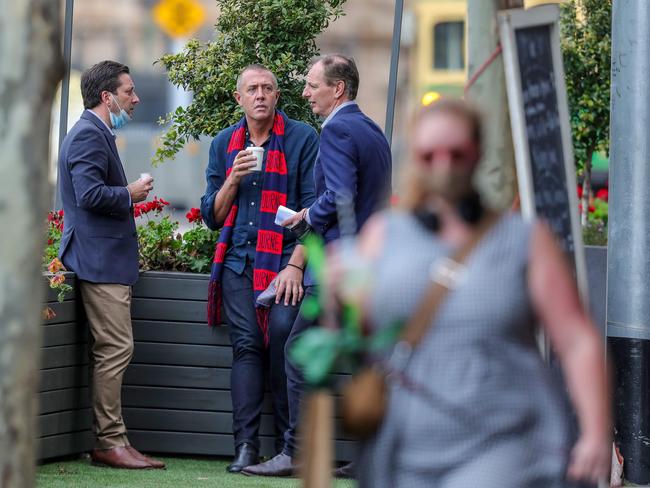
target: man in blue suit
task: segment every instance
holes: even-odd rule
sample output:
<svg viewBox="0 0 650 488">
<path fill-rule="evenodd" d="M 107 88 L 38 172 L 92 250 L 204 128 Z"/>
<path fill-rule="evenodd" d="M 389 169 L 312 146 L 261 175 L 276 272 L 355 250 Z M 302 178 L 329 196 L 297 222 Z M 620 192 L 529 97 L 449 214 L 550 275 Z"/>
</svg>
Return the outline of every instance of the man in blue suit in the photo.
<svg viewBox="0 0 650 488">
<path fill-rule="evenodd" d="M 359 84 L 359 74 L 354 60 L 343 55 L 335 54 L 316 59 L 307 75 L 303 95 L 309 102 L 314 113 L 324 119 L 320 139 L 319 152 L 314 165 L 316 200 L 309 208 L 303 209 L 286 222 L 284 226 L 292 226 L 305 219 L 328 244 L 339 238 L 342 231 L 356 233 L 375 210 L 389 203 L 392 167 L 390 147 L 381 129 L 361 111 L 355 101 Z M 289 406 L 290 427 L 285 434 L 285 450 L 267 462 L 243 470 L 244 474 L 270 476 L 290 476 L 295 472 L 296 436 L 300 399 L 303 389 L 303 382 L 300 370 L 288 360 L 289 355 L 285 353 Z M 315 321 L 307 320 L 300 314 L 294 324 L 287 342 L 287 349 L 305 329 L 315 325 Z M 337 206 L 338 202 L 347 202 L 347 212 L 354 215 L 351 228 L 340 229 Z M 305 277 L 306 296 L 314 293 L 313 282 L 307 273 Z"/>
<path fill-rule="evenodd" d="M 97 440 L 91 457 L 94 463 L 117 468 L 143 469 L 164 467 L 163 463 L 145 456 L 129 445 L 121 411 L 121 392 L 122 378 L 133 352 L 133 342 L 130 311 L 131 287 L 138 278 L 138 244 L 132 204 L 145 200 L 153 186 L 151 177 L 137 180 L 129 184 L 117 151 L 114 131 L 130 120 L 139 101 L 127 66 L 111 61 L 103 61 L 86 70 L 81 77 L 81 89 L 85 112 L 65 137 L 59 156 L 59 180 L 65 220 L 59 255 L 65 267 L 76 274 L 92 337 L 91 359 L 92 379 L 93 429 Z"/>
</svg>

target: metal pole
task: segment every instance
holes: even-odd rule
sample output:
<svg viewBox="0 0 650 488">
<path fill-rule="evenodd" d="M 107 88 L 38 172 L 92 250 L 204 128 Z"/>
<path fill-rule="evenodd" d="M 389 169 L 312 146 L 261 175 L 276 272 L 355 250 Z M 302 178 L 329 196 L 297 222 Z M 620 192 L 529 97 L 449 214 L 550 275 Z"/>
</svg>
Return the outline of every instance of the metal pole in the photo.
<svg viewBox="0 0 650 488">
<path fill-rule="evenodd" d="M 618 0 L 613 2 L 612 23 L 611 141 L 610 158 L 610 188 L 607 293 L 607 331 L 610 356 L 615 369 L 614 411 L 615 415 L 615 439 L 625 460 L 625 476 L 628 481 L 644 485 L 650 483 L 650 378 L 650 260 L 650 165 L 650 85 L 647 80 L 650 69 L 650 3 L 646 0 Z"/>
<path fill-rule="evenodd" d="M 391 58 L 389 80 L 387 107 L 385 126 L 385 136 L 392 147 L 392 138 L 396 98 L 399 58 L 401 43 L 401 34 L 404 0 L 396 0 L 395 6 L 394 23 L 392 42 Z"/>
<path fill-rule="evenodd" d="M 513 203 L 516 187 L 516 179 L 514 153 L 509 119 L 505 76 L 502 58 L 498 57 L 482 74 L 468 91 L 467 97 L 477 105 L 489 120 L 485 127 L 484 142 L 484 157 L 477 174 L 477 184 L 481 194 L 488 206 L 498 209 L 505 209 Z M 468 5 L 468 71 L 470 78 L 476 71 L 494 52 L 499 43 L 499 36 L 497 22 L 497 11 L 505 6 L 503 0 L 469 0 Z"/>
<path fill-rule="evenodd" d="M 64 38 L 63 52 L 64 70 L 64 74 L 61 86 L 61 101 L 59 117 L 59 138 L 58 151 L 60 152 L 61 146 L 67 133 L 68 110 L 69 100 L 69 87 L 70 81 L 71 59 L 72 30 L 73 26 L 73 12 L 74 0 L 66 0 L 65 11 Z M 57 174 L 57 182 L 55 190 L 55 197 L 54 208 L 57 209 L 62 205 L 58 187 L 58 171 Z"/>
</svg>

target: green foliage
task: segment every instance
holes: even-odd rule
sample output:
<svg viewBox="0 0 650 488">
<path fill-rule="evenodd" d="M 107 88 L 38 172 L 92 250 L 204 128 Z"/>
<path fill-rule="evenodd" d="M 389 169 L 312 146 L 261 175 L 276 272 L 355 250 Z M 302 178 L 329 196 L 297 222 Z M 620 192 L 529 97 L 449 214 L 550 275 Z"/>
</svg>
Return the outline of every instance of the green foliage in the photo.
<svg viewBox="0 0 650 488">
<path fill-rule="evenodd" d="M 140 256 L 139 262 L 141 270 L 172 270 L 176 268 L 176 258 L 181 246 L 181 242 L 176 236 L 176 232 L 179 226 L 178 222 L 172 222 L 168 215 L 158 219 L 150 219 L 143 225 L 138 225 L 137 229 L 138 235 L 138 241 Z"/>
<path fill-rule="evenodd" d="M 215 246 L 219 235 L 219 231 L 212 231 L 201 223 L 197 223 L 192 229 L 182 234 L 181 246 L 179 252 L 180 266 L 191 272 L 200 273 L 206 273 L 210 272 Z"/>
<path fill-rule="evenodd" d="M 139 262 L 141 270 L 176 271 L 202 273 L 206 273 L 210 271 L 215 246 L 220 232 L 207 229 L 200 216 L 200 211 L 194 207 L 186 216 L 189 222 L 194 225 L 191 229 L 183 233 L 178 233 L 179 222 L 171 220 L 168 215 L 162 215 L 168 203 L 161 199 L 155 198 L 150 202 L 135 205 L 135 213 L 137 220 L 137 226 L 139 250 Z"/>
<path fill-rule="evenodd" d="M 63 224 L 64 214 L 62 209 L 58 211 L 49 211 L 47 217 L 47 242 L 43 257 L 43 266 L 48 267 L 58 256 L 59 246 L 63 230 Z"/>
<path fill-rule="evenodd" d="M 561 45 L 565 68 L 567 90 L 577 169 L 581 172 L 588 165 L 595 150 L 607 154 L 609 150 L 610 90 L 611 52 L 611 0 L 570 0 L 561 6 Z"/>
<path fill-rule="evenodd" d="M 608 241 L 607 237 L 607 226 L 601 221 L 595 221 L 591 220 L 582 228 L 583 241 L 585 245 L 606 246 Z"/>
<path fill-rule="evenodd" d="M 278 78 L 281 94 L 279 106 L 289 117 L 314 124 L 315 118 L 310 108 L 301 97 L 303 86 L 302 76 L 306 73 L 310 60 L 319 53 L 314 38 L 342 13 L 343 0 L 216 0 L 220 13 L 215 28 L 215 40 L 203 45 L 196 40 L 189 41 L 181 53 L 165 55 L 160 59 L 172 84 L 194 93 L 193 102 L 186 108 L 180 107 L 160 120 L 161 124 L 169 124 L 152 161 L 156 165 L 174 156 L 190 138 L 197 139 L 202 135 L 214 136 L 217 132 L 236 122 L 242 115 L 233 97 L 238 73 L 248 64 L 261 63 L 270 68 Z"/>
<path fill-rule="evenodd" d="M 171 271 L 206 273 L 210 272 L 215 245 L 219 236 L 219 231 L 213 231 L 207 228 L 201 218 L 199 209 L 194 208 L 186 215 L 188 222 L 192 224 L 192 228 L 183 233 L 178 232 L 179 222 L 171 220 L 170 215 L 162 215 L 169 203 L 156 197 L 151 201 L 134 204 L 134 211 L 137 226 L 140 270 Z M 51 274 L 50 287 L 58 291 L 59 301 L 63 301 L 65 294 L 72 290 L 65 282 L 64 269 L 57 257 L 63 228 L 63 211 L 48 213 L 48 242 L 43 259 L 44 265 Z"/>
</svg>

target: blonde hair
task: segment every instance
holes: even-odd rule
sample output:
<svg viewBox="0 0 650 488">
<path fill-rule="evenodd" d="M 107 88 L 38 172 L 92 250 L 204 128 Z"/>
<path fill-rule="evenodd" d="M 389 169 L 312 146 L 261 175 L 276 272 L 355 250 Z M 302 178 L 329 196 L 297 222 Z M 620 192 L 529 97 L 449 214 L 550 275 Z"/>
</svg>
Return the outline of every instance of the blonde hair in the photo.
<svg viewBox="0 0 650 488">
<path fill-rule="evenodd" d="M 460 99 L 444 98 L 440 100 L 422 108 L 414 115 L 412 125 L 412 133 L 423 119 L 436 115 L 447 115 L 464 120 L 467 124 L 472 138 L 481 153 L 483 137 L 482 117 L 479 111 L 469 103 Z M 421 206 L 424 201 L 429 195 L 423 175 L 427 171 L 410 159 L 401 169 L 399 181 L 399 207 L 411 211 Z"/>
</svg>

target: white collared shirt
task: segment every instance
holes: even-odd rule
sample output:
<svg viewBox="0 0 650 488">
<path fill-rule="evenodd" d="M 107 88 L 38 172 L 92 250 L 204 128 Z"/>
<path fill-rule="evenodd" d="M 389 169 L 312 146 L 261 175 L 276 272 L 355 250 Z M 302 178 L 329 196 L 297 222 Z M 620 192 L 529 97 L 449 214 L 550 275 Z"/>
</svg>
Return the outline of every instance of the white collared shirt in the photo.
<svg viewBox="0 0 650 488">
<path fill-rule="evenodd" d="M 321 128 L 324 128 L 329 121 L 331 121 L 338 112 L 342 109 L 347 106 L 354 105 L 356 105 L 356 101 L 350 100 L 349 100 L 337 106 L 325 119 L 322 124 Z"/>
<path fill-rule="evenodd" d="M 116 136 L 111 127 L 97 114 L 92 110 L 90 108 L 88 111 L 92 114 L 99 120 L 100 120 L 103 125 L 107 128 L 113 137 L 117 137 Z"/>
</svg>

